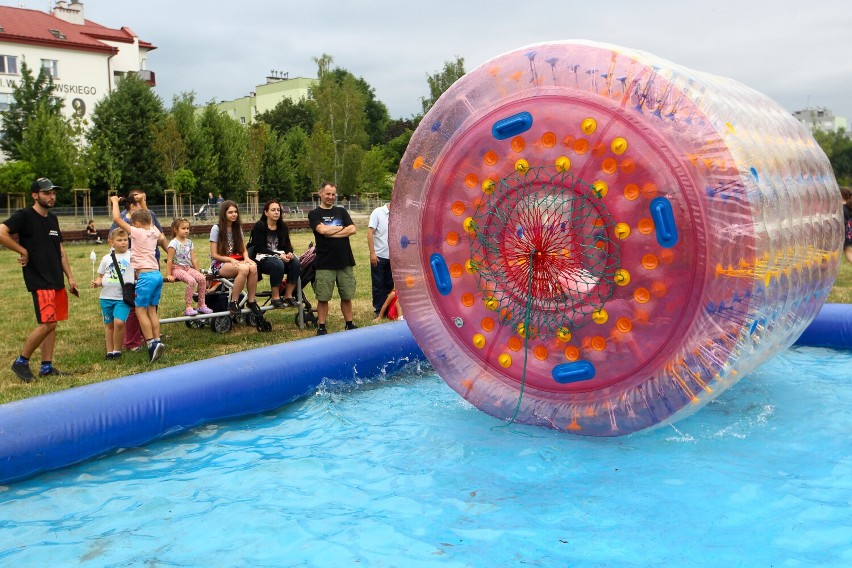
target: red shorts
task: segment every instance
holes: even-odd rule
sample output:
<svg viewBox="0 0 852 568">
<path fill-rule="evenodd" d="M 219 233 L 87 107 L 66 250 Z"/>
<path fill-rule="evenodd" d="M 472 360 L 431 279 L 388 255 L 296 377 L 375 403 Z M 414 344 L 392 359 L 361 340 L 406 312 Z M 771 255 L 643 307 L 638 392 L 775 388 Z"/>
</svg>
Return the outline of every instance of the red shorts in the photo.
<svg viewBox="0 0 852 568">
<path fill-rule="evenodd" d="M 58 290 L 37 290 L 32 292 L 37 322 L 41 324 L 68 320 L 68 299 L 66 290 L 63 288 Z"/>
</svg>

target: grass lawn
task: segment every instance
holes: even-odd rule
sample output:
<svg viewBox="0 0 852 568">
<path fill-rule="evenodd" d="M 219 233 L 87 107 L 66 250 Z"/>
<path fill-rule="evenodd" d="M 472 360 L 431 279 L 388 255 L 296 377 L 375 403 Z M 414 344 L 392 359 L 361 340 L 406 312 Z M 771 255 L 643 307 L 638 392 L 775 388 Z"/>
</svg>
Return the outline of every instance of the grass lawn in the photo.
<svg viewBox="0 0 852 568">
<path fill-rule="evenodd" d="M 135 353 L 125 351 L 119 361 L 105 361 L 105 339 L 98 298 L 101 289 L 90 288 L 93 270 L 89 255 L 93 249 L 98 257 L 95 267 L 109 250 L 107 243 L 101 245 L 65 243 L 72 270 L 80 290 L 80 299 L 69 295 L 69 320 L 58 324 L 54 361 L 57 367 L 74 374 L 71 378 L 45 379 L 37 377 L 41 351 L 36 351 L 30 363 L 37 380 L 27 383 L 22 382 L 9 369 L 13 360 L 18 356 L 25 340 L 36 324 L 31 295 L 26 291 L 16 253 L 0 248 L 0 292 L 6 312 L 0 338 L 0 403 L 7 402 L 136 373 L 312 336 L 316 328 L 298 329 L 294 322 L 296 308 L 267 311 L 264 315 L 274 328 L 268 333 L 261 333 L 246 325 L 235 325 L 228 334 L 214 333 L 210 328 L 188 329 L 183 322 L 163 325 L 161 331 L 168 348 L 160 361 L 148 364 L 146 350 Z M 372 311 L 369 259 L 366 241 L 366 219 L 355 218 L 358 233 L 350 239 L 356 260 L 357 297 L 354 302 L 355 324 L 361 326 L 371 325 Z M 185 283 L 165 283 L 160 308 L 161 318 L 182 315 Z M 342 332 L 343 322 L 336 294 L 330 305 L 327 327 L 330 333 Z M 291 236 L 296 253 L 301 254 L 313 239 L 312 231 L 292 231 Z M 201 268 L 209 267 L 207 238 L 195 237 L 194 241 Z M 316 303 L 313 291 L 309 286 L 304 292 L 315 309 Z M 258 291 L 269 290 L 269 280 L 266 276 L 258 285 Z"/>
</svg>

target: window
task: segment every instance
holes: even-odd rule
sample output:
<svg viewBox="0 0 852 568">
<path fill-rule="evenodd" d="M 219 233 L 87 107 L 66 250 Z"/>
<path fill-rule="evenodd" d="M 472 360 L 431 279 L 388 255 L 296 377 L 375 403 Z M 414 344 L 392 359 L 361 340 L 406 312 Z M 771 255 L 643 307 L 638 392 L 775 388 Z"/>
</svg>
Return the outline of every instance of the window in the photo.
<svg viewBox="0 0 852 568">
<path fill-rule="evenodd" d="M 58 68 L 58 60 L 42 59 L 41 61 L 42 67 L 44 71 L 55 79 L 59 77 Z"/>
<path fill-rule="evenodd" d="M 0 94 L 0 110 L 7 110 L 13 100 L 12 94 L 5 93 L 7 94 Z"/>
<path fill-rule="evenodd" d="M 7 74 L 18 74 L 17 57 L 9 55 L 0 55 L 0 73 Z"/>
</svg>

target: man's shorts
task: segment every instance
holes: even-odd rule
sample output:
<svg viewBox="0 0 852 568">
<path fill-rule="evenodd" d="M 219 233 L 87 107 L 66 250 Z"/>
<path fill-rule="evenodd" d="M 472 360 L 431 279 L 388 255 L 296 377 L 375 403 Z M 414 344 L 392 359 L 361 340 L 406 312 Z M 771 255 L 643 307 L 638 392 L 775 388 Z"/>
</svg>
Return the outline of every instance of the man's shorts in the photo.
<svg viewBox="0 0 852 568">
<path fill-rule="evenodd" d="M 152 306 L 158 306 L 161 296 L 163 281 L 162 274 L 156 270 L 144 272 L 137 275 L 136 284 L 136 296 L 135 303 L 136 307 L 145 308 Z"/>
<path fill-rule="evenodd" d="M 315 290 L 317 301 L 329 302 L 331 299 L 335 284 L 337 285 L 339 295 L 341 300 L 350 300 L 354 299 L 356 292 L 356 283 L 353 266 L 340 269 L 317 269 L 316 274 Z"/>
<path fill-rule="evenodd" d="M 130 308 L 123 300 L 105 299 L 100 299 L 100 303 L 104 325 L 112 323 L 116 319 L 126 323 L 129 316 Z"/>
<path fill-rule="evenodd" d="M 66 291 L 63 287 L 62 289 L 54 290 L 45 289 L 41 290 L 36 290 L 32 292 L 36 317 L 38 324 L 60 322 L 68 319 L 68 299 Z"/>
</svg>

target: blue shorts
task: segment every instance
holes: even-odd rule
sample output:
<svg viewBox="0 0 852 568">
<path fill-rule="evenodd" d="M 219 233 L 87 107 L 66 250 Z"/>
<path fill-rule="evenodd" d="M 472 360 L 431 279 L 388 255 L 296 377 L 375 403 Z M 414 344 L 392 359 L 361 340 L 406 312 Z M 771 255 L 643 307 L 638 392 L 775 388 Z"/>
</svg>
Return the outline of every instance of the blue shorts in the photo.
<svg viewBox="0 0 852 568">
<path fill-rule="evenodd" d="M 138 274 L 136 281 L 136 296 L 135 303 L 136 307 L 145 308 L 152 306 L 158 306 L 160 300 L 163 283 L 163 278 L 161 273 L 155 270 Z"/>
<path fill-rule="evenodd" d="M 126 322 L 130 312 L 130 308 L 123 300 L 105 299 L 100 299 L 100 303 L 104 324 L 109 324 L 116 320 Z"/>
</svg>

